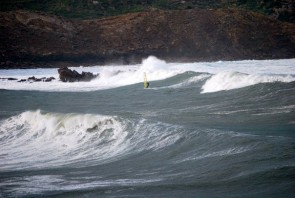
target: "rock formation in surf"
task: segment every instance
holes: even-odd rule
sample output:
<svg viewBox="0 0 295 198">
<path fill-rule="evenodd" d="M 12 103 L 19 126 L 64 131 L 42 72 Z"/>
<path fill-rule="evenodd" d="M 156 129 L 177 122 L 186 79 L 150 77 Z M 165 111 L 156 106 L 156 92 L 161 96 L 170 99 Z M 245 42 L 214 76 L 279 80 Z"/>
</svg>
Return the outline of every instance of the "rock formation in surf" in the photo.
<svg viewBox="0 0 295 198">
<path fill-rule="evenodd" d="M 17 79 L 17 82 L 26 82 L 26 81 L 31 83 L 32 82 L 51 82 L 51 81 L 56 79 L 53 77 L 45 77 L 37 78 L 34 76 L 30 77 L 26 78 L 28 79 L 21 79 L 19 80 L 16 78 L 11 77 L 5 78 L 0 78 L 0 80 L 3 80 L 16 81 Z"/>
<path fill-rule="evenodd" d="M 82 72 L 81 74 L 79 73 L 75 70 L 71 70 L 66 67 L 64 67 L 59 69 L 58 68 L 59 77 L 62 82 L 69 82 L 86 81 L 90 81 L 98 76 L 98 74 L 96 75 L 90 72 Z"/>
</svg>

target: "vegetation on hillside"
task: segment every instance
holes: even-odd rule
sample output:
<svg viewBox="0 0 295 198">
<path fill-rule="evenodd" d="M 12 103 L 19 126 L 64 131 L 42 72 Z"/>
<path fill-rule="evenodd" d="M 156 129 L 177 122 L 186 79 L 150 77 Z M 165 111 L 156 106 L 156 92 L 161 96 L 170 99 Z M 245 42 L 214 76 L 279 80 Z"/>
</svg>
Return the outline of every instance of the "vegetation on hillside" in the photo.
<svg viewBox="0 0 295 198">
<path fill-rule="evenodd" d="M 117 15 L 134 12 L 146 11 L 156 9 L 182 9 L 205 8 L 214 8 L 235 7 L 242 8 L 270 15 L 284 21 L 295 22 L 295 4 L 294 0 L 0 0 L 0 10 L 3 11 L 22 9 L 45 12 L 69 18 L 82 19 L 100 18 L 100 17 Z"/>
</svg>

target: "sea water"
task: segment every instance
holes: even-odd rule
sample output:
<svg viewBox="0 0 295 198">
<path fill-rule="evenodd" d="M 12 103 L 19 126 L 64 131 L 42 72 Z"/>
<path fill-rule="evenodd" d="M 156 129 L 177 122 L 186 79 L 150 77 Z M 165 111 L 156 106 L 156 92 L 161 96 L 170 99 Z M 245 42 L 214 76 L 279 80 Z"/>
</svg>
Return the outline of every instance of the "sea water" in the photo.
<svg viewBox="0 0 295 198">
<path fill-rule="evenodd" d="M 58 80 L 57 69 L 28 69 L 0 70 L 0 78 L 12 77 L 24 80 L 31 76 L 40 77 L 56 77 L 52 82 L 23 82 L 0 80 L 0 197 L 165 197 L 295 197 L 295 59 L 281 60 L 260 60 L 228 61 L 193 63 L 167 63 L 154 57 L 149 57 L 140 64 L 127 66 L 117 65 L 70 68 L 80 72 L 85 71 L 99 74 L 99 77 L 89 82 L 64 83 Z M 147 90 L 143 88 L 143 76 L 146 72 L 150 86 Z"/>
</svg>

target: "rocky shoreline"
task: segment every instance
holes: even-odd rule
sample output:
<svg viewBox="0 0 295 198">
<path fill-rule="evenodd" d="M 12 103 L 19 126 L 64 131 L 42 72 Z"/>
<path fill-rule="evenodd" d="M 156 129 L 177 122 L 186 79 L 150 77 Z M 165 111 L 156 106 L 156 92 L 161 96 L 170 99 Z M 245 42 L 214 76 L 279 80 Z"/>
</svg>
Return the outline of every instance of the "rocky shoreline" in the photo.
<svg viewBox="0 0 295 198">
<path fill-rule="evenodd" d="M 16 81 L 19 82 L 31 82 L 29 83 L 36 82 L 51 82 L 51 81 L 56 79 L 53 77 L 48 77 L 50 78 L 45 77 L 37 78 L 34 76 L 30 76 L 32 77 L 28 77 L 27 79 L 20 79 L 11 77 L 5 78 L 0 78 L 0 80 Z"/>
<path fill-rule="evenodd" d="M 57 71 L 59 75 L 59 80 L 63 82 L 88 82 L 100 76 L 98 75 L 100 74 L 94 74 L 90 72 L 84 72 L 83 70 L 81 74 L 76 71 L 77 70 L 72 70 L 66 67 L 62 67 L 62 68 L 57 69 Z M 35 76 L 31 76 L 26 79 L 20 79 L 12 77 L 0 78 L 0 80 L 14 81 L 21 82 L 27 82 L 31 83 L 36 82 L 50 82 L 56 79 L 53 77 L 46 77 L 36 78 Z"/>
<path fill-rule="evenodd" d="M 93 20 L 70 20 L 52 15 L 22 11 L 0 12 L 0 69 L 50 67 L 103 65 L 112 63 L 117 64 L 130 64 L 139 63 L 150 55 L 156 56 L 169 62 L 185 62 L 231 60 L 295 58 L 295 23 L 284 23 L 257 13 L 236 9 L 189 9 L 191 10 L 159 11 L 154 11 L 128 14 L 119 16 Z"/>
</svg>

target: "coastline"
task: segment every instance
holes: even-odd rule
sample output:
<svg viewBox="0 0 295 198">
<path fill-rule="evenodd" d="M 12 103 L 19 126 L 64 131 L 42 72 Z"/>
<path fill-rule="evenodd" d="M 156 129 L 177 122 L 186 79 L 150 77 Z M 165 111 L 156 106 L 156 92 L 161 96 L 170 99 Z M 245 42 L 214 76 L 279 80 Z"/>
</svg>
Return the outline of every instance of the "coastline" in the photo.
<svg viewBox="0 0 295 198">
<path fill-rule="evenodd" d="M 100 19 L 86 20 L 71 20 L 47 14 L 22 11 L 0 12 L 0 20 L 2 28 L 0 32 L 0 53 L 0 69 L 25 68 L 52 68 L 66 66 L 87 66 L 117 64 L 124 65 L 139 63 L 150 55 L 155 56 L 167 62 L 204 62 L 245 60 L 286 59 L 295 57 L 295 24 L 282 22 L 257 13 L 238 9 L 190 9 L 192 10 L 156 11 L 133 13 Z"/>
</svg>

